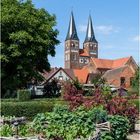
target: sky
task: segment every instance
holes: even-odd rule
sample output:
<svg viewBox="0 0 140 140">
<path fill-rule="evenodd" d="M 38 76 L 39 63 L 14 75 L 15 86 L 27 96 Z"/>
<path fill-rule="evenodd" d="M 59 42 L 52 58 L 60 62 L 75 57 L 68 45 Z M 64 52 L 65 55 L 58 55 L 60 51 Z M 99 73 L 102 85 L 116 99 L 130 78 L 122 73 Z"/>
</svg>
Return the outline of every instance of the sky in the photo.
<svg viewBox="0 0 140 140">
<path fill-rule="evenodd" d="M 73 11 L 76 26 L 79 39 L 80 39 L 80 48 L 83 48 L 83 42 L 85 38 L 89 14 L 90 12 L 92 19 L 95 36 L 98 43 L 99 54 L 98 58 L 109 59 L 115 59 L 123 57 L 133 56 L 133 57 L 138 64 L 139 60 L 139 43 L 140 39 L 139 30 L 139 0 L 32 0 L 36 8 L 43 8 L 51 14 L 55 14 L 56 18 L 57 24 L 55 28 L 59 30 L 58 41 L 59 39 L 61 43 L 56 47 L 56 53 L 55 57 L 49 57 L 49 61 L 52 67 L 64 67 L 64 43 L 68 29 L 71 11 Z"/>
</svg>

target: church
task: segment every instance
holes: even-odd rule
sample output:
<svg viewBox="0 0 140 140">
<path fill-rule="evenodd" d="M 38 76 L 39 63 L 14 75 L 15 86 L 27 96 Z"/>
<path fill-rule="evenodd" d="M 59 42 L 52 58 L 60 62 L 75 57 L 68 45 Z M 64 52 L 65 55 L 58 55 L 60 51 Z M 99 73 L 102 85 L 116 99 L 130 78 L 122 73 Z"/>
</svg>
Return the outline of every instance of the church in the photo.
<svg viewBox="0 0 140 140">
<path fill-rule="evenodd" d="M 99 58 L 98 53 L 98 41 L 96 40 L 94 31 L 93 26 L 92 19 L 90 15 L 88 20 L 87 29 L 84 42 L 83 43 L 82 50 L 80 47 L 80 43 L 77 32 L 73 12 L 71 12 L 67 35 L 66 34 L 64 53 L 64 68 L 52 68 L 50 72 L 48 72 L 44 71 L 43 75 L 45 79 L 47 82 L 53 79 L 54 78 L 56 78 L 62 81 L 70 80 L 74 80 L 76 77 L 82 84 L 86 84 L 91 83 L 93 77 L 97 74 L 101 74 L 103 78 L 105 78 L 108 84 L 110 85 L 114 85 L 115 87 L 119 87 L 123 85 L 125 88 L 129 88 L 131 85 L 132 80 L 136 71 L 138 67 L 135 61 L 132 56 L 130 56 L 113 60 L 109 59 L 105 59 Z"/>
<path fill-rule="evenodd" d="M 96 39 L 95 38 L 92 22 L 91 16 L 89 16 L 89 19 L 87 27 L 87 31 L 84 43 L 83 44 L 83 49 L 80 49 L 79 43 L 79 39 L 78 37 L 76 28 L 74 18 L 73 13 L 71 13 L 70 22 L 69 21 L 69 26 L 65 42 L 65 57 L 64 55 L 65 61 L 65 68 L 72 69 L 76 69 L 83 68 L 83 66 L 87 65 L 89 62 L 91 58 L 98 58 L 98 43 Z"/>
</svg>

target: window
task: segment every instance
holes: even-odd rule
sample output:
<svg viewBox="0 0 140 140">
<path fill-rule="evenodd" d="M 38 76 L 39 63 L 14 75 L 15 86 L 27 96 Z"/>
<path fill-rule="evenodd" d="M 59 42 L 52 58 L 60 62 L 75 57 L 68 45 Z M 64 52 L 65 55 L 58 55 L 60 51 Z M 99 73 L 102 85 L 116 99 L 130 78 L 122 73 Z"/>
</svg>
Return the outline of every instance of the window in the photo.
<svg viewBox="0 0 140 140">
<path fill-rule="evenodd" d="M 88 59 L 84 59 L 84 63 L 88 63 Z"/>
<path fill-rule="evenodd" d="M 67 57 L 67 53 L 65 56 L 65 60 L 67 61 L 68 60 Z"/>
<path fill-rule="evenodd" d="M 59 76 L 59 80 L 63 80 L 63 76 Z"/>
<path fill-rule="evenodd" d="M 67 55 L 67 60 L 71 59 L 70 58 L 70 54 Z"/>
<path fill-rule="evenodd" d="M 77 55 L 75 54 L 71 54 L 72 60 L 77 60 Z"/>
<path fill-rule="evenodd" d="M 120 79 L 120 83 L 121 87 L 123 85 L 125 85 L 125 77 L 121 77 Z"/>
<path fill-rule="evenodd" d="M 83 59 L 80 59 L 80 63 L 83 63 Z"/>
</svg>

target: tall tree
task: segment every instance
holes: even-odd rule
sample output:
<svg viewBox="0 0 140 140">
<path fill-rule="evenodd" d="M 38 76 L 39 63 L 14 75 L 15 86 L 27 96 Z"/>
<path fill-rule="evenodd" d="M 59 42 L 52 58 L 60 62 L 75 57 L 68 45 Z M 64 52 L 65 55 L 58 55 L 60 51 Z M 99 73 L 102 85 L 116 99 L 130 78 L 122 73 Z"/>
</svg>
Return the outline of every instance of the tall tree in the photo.
<svg viewBox="0 0 140 140">
<path fill-rule="evenodd" d="M 135 73 L 135 75 L 132 81 L 132 88 L 138 92 L 139 92 L 140 81 L 139 77 L 140 71 L 140 69 L 139 66 Z"/>
<path fill-rule="evenodd" d="M 27 82 L 34 78 L 36 79 L 40 78 L 39 72 L 43 72 L 43 69 L 48 70 L 50 69 L 50 65 L 48 61 L 48 55 L 55 56 L 55 45 L 59 44 L 59 40 L 57 40 L 58 31 L 59 30 L 55 29 L 56 23 L 56 19 L 55 15 L 50 14 L 44 9 L 36 9 L 34 5 L 32 4 L 31 0 L 24 1 L 20 0 L 2 0 L 1 3 L 2 12 L 1 15 L 1 31 L 2 35 L 1 42 L 1 57 L 0 55 L 2 69 L 1 70 L 2 93 L 8 89 L 15 90 L 15 89 L 25 87 Z"/>
</svg>

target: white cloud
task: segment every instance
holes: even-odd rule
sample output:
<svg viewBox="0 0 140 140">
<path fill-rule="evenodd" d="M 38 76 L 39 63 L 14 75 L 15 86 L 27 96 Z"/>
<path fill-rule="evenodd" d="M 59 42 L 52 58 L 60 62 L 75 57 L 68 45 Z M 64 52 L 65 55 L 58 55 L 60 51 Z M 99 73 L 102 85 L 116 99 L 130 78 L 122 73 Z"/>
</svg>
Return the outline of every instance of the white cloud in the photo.
<svg viewBox="0 0 140 140">
<path fill-rule="evenodd" d="M 119 28 L 117 27 L 114 28 L 112 25 L 98 25 L 100 26 L 96 26 L 94 27 L 95 31 L 99 33 L 108 35 L 109 34 L 113 32 L 116 33 L 114 32 L 118 32 Z M 83 24 L 79 25 L 78 27 L 78 31 L 81 32 L 85 33 L 87 29 L 87 25 L 83 25 L 85 24 L 81 25 Z"/>
<path fill-rule="evenodd" d="M 133 41 L 140 41 L 140 35 L 136 35 L 138 36 L 133 37 Z"/>
<path fill-rule="evenodd" d="M 79 32 L 86 32 L 87 28 L 87 25 L 79 25 L 78 28 Z"/>
<path fill-rule="evenodd" d="M 109 26 L 103 25 L 99 25 L 101 26 L 97 26 L 94 28 L 98 31 L 97 32 L 104 34 L 107 34 L 105 35 L 112 33 L 112 32 L 116 32 L 118 31 L 114 29 L 112 25 L 107 25 Z"/>
</svg>

